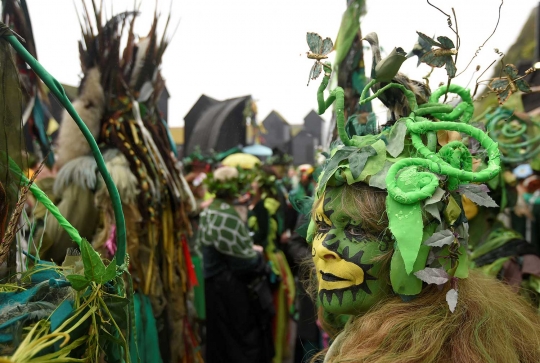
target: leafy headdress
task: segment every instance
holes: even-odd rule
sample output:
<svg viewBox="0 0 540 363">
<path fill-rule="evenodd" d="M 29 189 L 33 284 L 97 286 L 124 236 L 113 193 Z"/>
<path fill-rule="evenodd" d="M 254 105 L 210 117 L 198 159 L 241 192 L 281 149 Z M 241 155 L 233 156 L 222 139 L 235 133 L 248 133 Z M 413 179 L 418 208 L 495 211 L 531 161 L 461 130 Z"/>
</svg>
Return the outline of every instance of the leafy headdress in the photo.
<svg viewBox="0 0 540 363">
<path fill-rule="evenodd" d="M 223 195 L 234 197 L 236 197 L 248 190 L 249 186 L 253 179 L 252 171 L 245 170 L 239 167 L 223 166 L 210 173 L 209 173 L 204 181 L 207 187 L 209 192 L 218 196 Z"/>
<path fill-rule="evenodd" d="M 327 61 L 323 66 L 325 74 L 317 93 L 318 109 L 320 115 L 335 103 L 337 126 L 340 141 L 333 143 L 330 156 L 324 164 L 317 191 L 317 197 L 322 197 L 326 187 L 362 182 L 388 191 L 386 203 L 389 226 L 394 242 L 394 251 L 391 263 L 390 277 L 394 292 L 404 297 L 417 295 L 422 291 L 423 282 L 441 285 L 451 282 L 447 297 L 452 312 L 457 301 L 457 279 L 468 277 L 468 258 L 467 254 L 468 224 L 461 205 L 461 195 L 465 195 L 478 205 L 496 206 L 487 193 L 487 186 L 480 184 L 494 178 L 500 172 L 500 156 L 497 144 L 482 130 L 469 125 L 474 109 L 469 90 L 454 84 L 442 87 L 432 93 L 428 103 L 418 105 L 414 93 L 400 84 L 390 82 L 368 98 L 368 90 L 375 84 L 392 80 L 405 58 L 399 51 L 394 51 L 379 63 L 371 81 L 365 87 L 360 98 L 360 105 L 370 101 L 389 89 L 399 89 L 405 96 L 411 110 L 409 115 L 398 120 L 393 126 L 376 135 L 348 135 L 345 126 L 343 89 L 338 87 L 331 91 L 328 98 L 323 97 L 331 75 L 331 65 Z M 456 131 L 477 140 L 486 159 L 486 167 L 480 171 L 473 171 L 473 158 L 467 146 L 462 141 L 452 141 L 439 148 L 437 133 Z M 462 100 L 456 107 L 438 102 L 447 93 L 457 94 Z M 315 225 L 312 223 L 308 231 L 308 242 L 313 239 Z M 423 209 L 429 218 L 424 224 Z"/>
</svg>

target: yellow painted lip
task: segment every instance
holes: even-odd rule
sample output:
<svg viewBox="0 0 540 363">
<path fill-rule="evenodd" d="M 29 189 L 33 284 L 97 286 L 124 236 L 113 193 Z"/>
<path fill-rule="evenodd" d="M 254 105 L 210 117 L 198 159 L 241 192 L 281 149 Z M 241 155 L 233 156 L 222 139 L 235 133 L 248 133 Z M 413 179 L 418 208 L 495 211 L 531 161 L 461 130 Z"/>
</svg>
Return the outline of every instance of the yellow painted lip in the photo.
<svg viewBox="0 0 540 363">
<path fill-rule="evenodd" d="M 327 282 L 339 282 L 350 281 L 350 280 L 333 274 L 331 273 L 325 272 L 321 270 L 320 269 L 321 279 Z"/>
<path fill-rule="evenodd" d="M 319 269 L 319 274 L 318 278 L 319 284 L 319 289 L 331 290 L 349 288 L 355 285 L 355 280 L 347 279 L 343 277 L 335 275 L 331 273 L 326 273 Z M 330 278 L 330 280 L 324 278 Z M 336 279 L 333 282 L 332 279 Z"/>
</svg>

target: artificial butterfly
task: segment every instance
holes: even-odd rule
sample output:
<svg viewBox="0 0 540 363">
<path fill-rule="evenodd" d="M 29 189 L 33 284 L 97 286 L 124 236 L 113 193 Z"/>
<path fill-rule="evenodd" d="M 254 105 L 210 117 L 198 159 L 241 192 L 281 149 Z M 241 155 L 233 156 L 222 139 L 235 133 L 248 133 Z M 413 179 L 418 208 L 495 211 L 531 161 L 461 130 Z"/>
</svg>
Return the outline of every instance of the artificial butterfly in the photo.
<svg viewBox="0 0 540 363">
<path fill-rule="evenodd" d="M 436 46 L 440 48 L 435 48 L 427 52 L 421 57 L 420 61 L 434 67 L 440 68 L 446 66 L 447 73 L 450 78 L 454 78 L 457 70 L 452 56 L 457 54 L 457 50 L 454 47 L 454 43 L 448 37 L 440 36 L 437 38 L 438 42 L 426 35 L 420 32 L 417 32 L 420 38 L 432 46 Z"/>
<path fill-rule="evenodd" d="M 311 32 L 307 32 L 307 42 L 311 52 L 307 52 L 307 57 L 310 59 L 315 59 L 316 61 L 311 69 L 308 81 L 308 86 L 311 79 L 316 79 L 320 74 L 322 70 L 322 64 L 320 60 L 329 58 L 326 56 L 331 52 L 333 48 L 333 44 L 332 40 L 328 37 L 323 40 L 319 34 Z"/>
<path fill-rule="evenodd" d="M 489 83 L 488 87 L 497 94 L 498 99 L 500 104 L 503 104 L 509 97 L 513 93 L 518 91 L 527 92 L 531 92 L 529 84 L 518 75 L 518 71 L 516 67 L 512 64 L 508 64 L 504 67 L 503 71 L 506 76 L 494 79 Z"/>
</svg>

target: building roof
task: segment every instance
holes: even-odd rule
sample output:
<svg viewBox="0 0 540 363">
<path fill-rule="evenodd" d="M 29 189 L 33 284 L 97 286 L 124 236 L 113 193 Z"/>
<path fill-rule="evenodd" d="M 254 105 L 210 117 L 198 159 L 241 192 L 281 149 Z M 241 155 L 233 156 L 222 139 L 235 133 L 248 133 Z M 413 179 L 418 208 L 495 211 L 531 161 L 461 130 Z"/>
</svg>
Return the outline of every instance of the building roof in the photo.
<svg viewBox="0 0 540 363">
<path fill-rule="evenodd" d="M 194 127 L 192 133 L 186 141 L 187 145 L 186 152 L 188 154 L 192 152 L 198 146 L 202 151 L 213 150 L 217 152 L 224 151 L 240 144 L 244 144 L 246 139 L 246 127 L 244 117 L 244 111 L 247 102 L 251 100 L 252 96 L 245 96 L 237 98 L 214 102 L 214 104 L 206 108 L 194 122 Z"/>
</svg>

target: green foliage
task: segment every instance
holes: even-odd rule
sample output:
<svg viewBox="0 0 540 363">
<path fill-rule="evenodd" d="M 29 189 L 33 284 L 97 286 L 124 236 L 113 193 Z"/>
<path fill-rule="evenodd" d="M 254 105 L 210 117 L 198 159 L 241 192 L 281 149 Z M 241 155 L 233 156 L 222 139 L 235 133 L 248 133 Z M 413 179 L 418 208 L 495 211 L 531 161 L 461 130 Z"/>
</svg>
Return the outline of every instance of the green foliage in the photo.
<svg viewBox="0 0 540 363">
<path fill-rule="evenodd" d="M 339 66 L 346 56 L 357 34 L 360 27 L 360 16 L 365 13 L 365 0 L 355 0 L 350 2 L 345 12 L 344 12 L 339 30 L 336 40 L 335 46 L 336 52 L 335 63 Z"/>
<path fill-rule="evenodd" d="M 224 181 L 219 180 L 215 179 L 214 174 L 210 172 L 204 182 L 207 187 L 209 192 L 216 195 L 223 194 L 229 195 L 234 197 L 242 194 L 248 191 L 251 183 L 254 180 L 255 174 L 252 170 L 245 170 L 237 166 L 238 176 L 235 178 L 230 178 Z"/>
<path fill-rule="evenodd" d="M 73 288 L 78 291 L 86 289 L 92 281 L 98 284 L 103 284 L 115 278 L 116 276 L 116 259 L 112 260 L 106 268 L 99 254 L 95 251 L 87 240 L 83 239 L 81 243 L 81 256 L 84 268 L 84 276 L 75 274 L 66 276 L 66 277 L 71 283 Z"/>
</svg>

